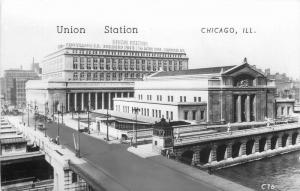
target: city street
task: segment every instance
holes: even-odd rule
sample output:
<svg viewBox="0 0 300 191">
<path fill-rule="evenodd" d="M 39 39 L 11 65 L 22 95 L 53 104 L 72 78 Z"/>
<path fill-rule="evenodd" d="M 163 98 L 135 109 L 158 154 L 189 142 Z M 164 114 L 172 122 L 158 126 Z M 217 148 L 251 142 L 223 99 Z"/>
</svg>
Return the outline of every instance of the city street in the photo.
<svg viewBox="0 0 300 191">
<path fill-rule="evenodd" d="M 147 159 L 143 159 L 127 151 L 128 145 L 116 144 L 108 144 L 101 140 L 92 137 L 85 134 L 81 134 L 80 148 L 81 150 L 81 156 L 100 169 L 105 171 L 105 172 L 119 183 L 130 190 L 139 191 L 151 191 L 155 190 L 174 191 L 178 190 L 179 191 L 186 190 L 209 191 L 218 190 L 218 189 L 192 177 L 182 173 L 158 162 L 157 158 L 152 160 L 151 158 Z M 78 133 L 74 130 L 60 124 L 60 143 L 74 151 L 73 140 L 73 133 Z M 57 123 L 47 123 L 47 135 L 53 138 L 57 137 Z M 34 126 L 34 120 L 30 119 L 31 126 Z M 155 156 L 163 158 L 162 156 Z"/>
</svg>

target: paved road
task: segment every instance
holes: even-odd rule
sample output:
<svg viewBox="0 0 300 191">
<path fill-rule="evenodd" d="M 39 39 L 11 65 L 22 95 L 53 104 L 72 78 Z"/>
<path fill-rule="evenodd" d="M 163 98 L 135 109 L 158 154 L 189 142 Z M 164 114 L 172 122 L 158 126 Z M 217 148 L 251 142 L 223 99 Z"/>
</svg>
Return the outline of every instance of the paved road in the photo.
<svg viewBox="0 0 300 191">
<path fill-rule="evenodd" d="M 82 157 L 93 163 L 96 166 L 112 177 L 120 184 L 129 190 L 136 191 L 214 191 L 218 189 L 173 169 L 162 164 L 155 162 L 155 160 L 147 159 L 143 159 L 127 151 L 128 145 L 112 144 L 108 144 L 103 141 L 81 133 L 81 153 Z M 60 131 L 61 144 L 65 145 L 72 150 L 74 150 L 72 133 L 78 133 L 69 127 L 61 126 Z M 57 124 L 53 123 L 49 123 L 46 125 L 47 129 L 47 135 L 53 138 L 57 136 Z M 32 120 L 30 123 L 35 124 Z"/>
</svg>

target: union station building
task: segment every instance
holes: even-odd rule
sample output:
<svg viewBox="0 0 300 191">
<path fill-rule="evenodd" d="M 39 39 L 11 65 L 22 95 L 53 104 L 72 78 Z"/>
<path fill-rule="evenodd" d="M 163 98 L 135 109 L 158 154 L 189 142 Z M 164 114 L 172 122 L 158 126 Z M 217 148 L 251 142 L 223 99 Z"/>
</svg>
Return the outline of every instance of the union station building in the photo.
<svg viewBox="0 0 300 191">
<path fill-rule="evenodd" d="M 88 44 L 68 43 L 64 45 L 60 45 L 57 50 L 47 55 L 42 62 L 42 80 L 32 80 L 26 83 L 26 102 L 32 106 L 37 106 L 39 113 L 45 113 L 46 109 L 51 113 L 56 111 L 62 104 L 63 108 L 63 112 L 78 111 L 83 111 L 88 108 L 93 110 L 102 109 L 113 110 L 113 99 L 118 97 L 123 98 L 133 97 L 134 93 L 134 82 L 142 80 L 145 76 L 153 74 L 160 68 L 166 71 L 175 71 L 188 69 L 188 57 L 183 49 L 158 48 L 150 47 L 147 42 L 115 40 L 110 44 L 105 45 L 95 44 Z"/>
<path fill-rule="evenodd" d="M 134 97 L 126 98 L 114 98 L 114 110 L 117 112 L 130 113 L 135 114 L 136 108 L 140 111 L 136 114 L 147 117 L 153 121 L 158 121 L 162 118 L 172 121 L 188 121 L 192 123 L 203 123 L 212 124 L 259 121 L 263 121 L 267 118 L 275 118 L 275 87 L 274 82 L 267 79 L 265 75 L 255 68 L 247 63 L 246 57 L 241 65 L 192 69 L 179 71 L 159 71 L 151 75 L 144 80 L 135 82 L 134 91 Z"/>
</svg>

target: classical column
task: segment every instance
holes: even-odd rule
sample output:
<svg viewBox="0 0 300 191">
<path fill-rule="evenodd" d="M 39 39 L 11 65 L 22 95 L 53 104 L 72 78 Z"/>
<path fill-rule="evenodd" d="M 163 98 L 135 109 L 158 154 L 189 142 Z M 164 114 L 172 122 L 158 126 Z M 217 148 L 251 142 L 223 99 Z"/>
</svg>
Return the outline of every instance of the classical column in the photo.
<svg viewBox="0 0 300 191">
<path fill-rule="evenodd" d="M 253 140 L 255 140 L 254 143 L 254 145 L 253 145 L 255 153 L 258 153 L 259 151 L 259 139 L 261 138 L 257 137 Z"/>
<path fill-rule="evenodd" d="M 84 93 L 81 93 L 81 110 L 84 111 Z"/>
<path fill-rule="evenodd" d="M 287 138 L 286 145 L 287 146 L 292 145 L 292 133 L 289 133 Z"/>
<path fill-rule="evenodd" d="M 239 94 L 237 100 L 236 104 L 236 108 L 237 122 L 241 122 L 241 97 Z"/>
<path fill-rule="evenodd" d="M 209 157 L 209 158 L 208 162 L 210 163 L 216 161 L 216 145 L 213 145 L 210 152 Z"/>
<path fill-rule="evenodd" d="M 276 141 L 276 149 L 282 147 L 282 138 L 283 134 L 278 134 L 278 137 Z"/>
<path fill-rule="evenodd" d="M 226 148 L 225 157 L 224 156 L 225 159 L 232 158 L 232 143 L 228 143 Z"/>
<path fill-rule="evenodd" d="M 111 110 L 111 93 L 109 91 L 108 96 L 108 109 Z"/>
<path fill-rule="evenodd" d="M 266 151 L 271 149 L 271 140 L 272 136 L 268 136 L 266 139 L 266 141 L 264 150 Z"/>
<path fill-rule="evenodd" d="M 74 93 L 74 109 L 76 112 L 78 108 L 77 105 L 77 93 Z"/>
<path fill-rule="evenodd" d="M 252 120 L 256 121 L 257 119 L 256 106 L 256 95 L 253 95 L 253 113 L 254 119 Z"/>
<path fill-rule="evenodd" d="M 246 140 L 242 140 L 241 143 L 239 151 L 239 156 L 247 155 L 246 154 Z"/>
<path fill-rule="evenodd" d="M 102 92 L 101 97 L 101 101 L 102 99 L 101 104 L 101 109 L 104 109 L 104 92 Z"/>
<path fill-rule="evenodd" d="M 250 95 L 247 95 L 246 100 L 246 121 L 249 122 L 250 120 Z"/>
<path fill-rule="evenodd" d="M 95 110 L 99 109 L 98 108 L 98 93 L 96 91 L 94 95 L 95 95 Z"/>
<path fill-rule="evenodd" d="M 70 93 L 67 93 L 67 112 L 71 111 L 70 110 Z"/>
<path fill-rule="evenodd" d="M 124 93 L 122 91 L 121 93 L 121 98 L 125 97 L 124 96 Z"/>
<path fill-rule="evenodd" d="M 90 111 L 91 108 L 91 93 L 89 91 L 88 96 L 88 107 Z"/>
<path fill-rule="evenodd" d="M 192 161 L 192 165 L 196 165 L 200 163 L 200 153 L 199 155 L 200 152 L 199 151 L 195 151 L 193 155 Z"/>
<path fill-rule="evenodd" d="M 287 106 L 285 106 L 284 111 L 284 116 L 287 116 L 288 115 L 288 111 L 286 110 L 288 110 Z"/>
</svg>

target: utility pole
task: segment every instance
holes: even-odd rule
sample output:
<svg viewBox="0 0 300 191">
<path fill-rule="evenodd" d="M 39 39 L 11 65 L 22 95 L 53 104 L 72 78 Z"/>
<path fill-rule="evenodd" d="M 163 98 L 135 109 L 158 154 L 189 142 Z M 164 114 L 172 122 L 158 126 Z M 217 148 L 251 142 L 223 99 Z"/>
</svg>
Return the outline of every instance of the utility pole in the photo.
<svg viewBox="0 0 300 191">
<path fill-rule="evenodd" d="M 109 140 L 109 131 L 108 122 L 108 118 L 112 116 L 109 114 L 108 113 L 108 109 L 107 107 L 106 121 L 107 130 L 107 134 L 106 138 L 108 142 Z"/>
<path fill-rule="evenodd" d="M 135 125 L 133 127 L 133 137 L 135 144 L 134 142 L 134 147 L 137 147 L 137 115 L 140 110 L 139 108 L 133 108 L 133 110 L 135 113 Z"/>
<path fill-rule="evenodd" d="M 47 107 L 47 103 L 45 103 L 45 110 L 44 123 L 44 136 L 47 137 L 46 130 L 47 130 L 46 125 L 47 115 L 48 111 Z"/>
<path fill-rule="evenodd" d="M 57 111 L 58 118 L 57 129 L 57 143 L 59 146 L 60 142 L 60 132 L 59 119 L 59 111 Z"/>
<path fill-rule="evenodd" d="M 82 157 L 80 155 L 80 115 L 78 111 L 78 129 L 77 134 L 78 146 L 76 154 L 78 158 Z"/>
<path fill-rule="evenodd" d="M 28 104 L 27 107 L 28 119 L 28 128 L 29 126 L 29 108 L 30 104 Z"/>
<path fill-rule="evenodd" d="M 35 102 L 34 113 L 34 121 L 35 119 L 34 129 L 36 132 L 36 125 L 37 117 L 37 113 L 38 105 L 37 107 Z"/>
<path fill-rule="evenodd" d="M 61 111 L 62 121 L 62 125 L 64 123 L 63 120 L 63 109 L 64 107 L 62 102 L 61 107 Z"/>
</svg>

